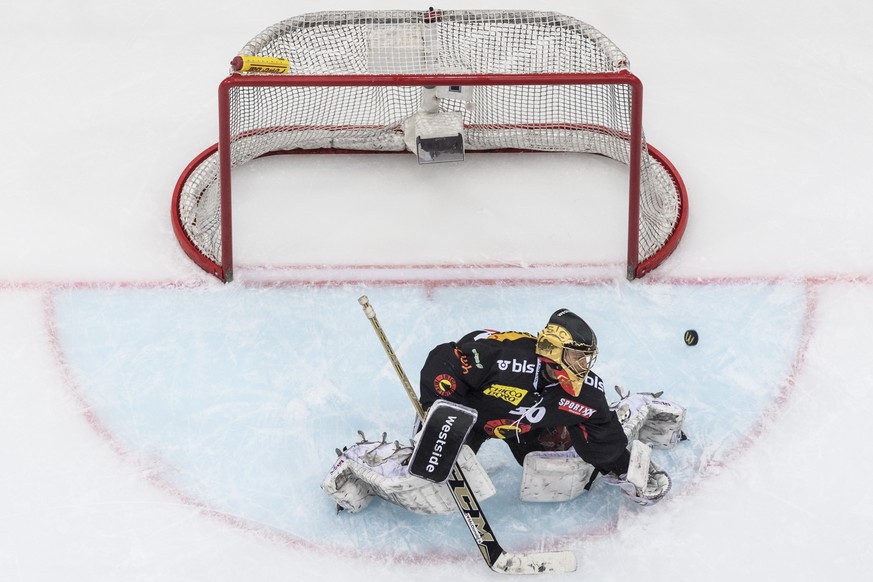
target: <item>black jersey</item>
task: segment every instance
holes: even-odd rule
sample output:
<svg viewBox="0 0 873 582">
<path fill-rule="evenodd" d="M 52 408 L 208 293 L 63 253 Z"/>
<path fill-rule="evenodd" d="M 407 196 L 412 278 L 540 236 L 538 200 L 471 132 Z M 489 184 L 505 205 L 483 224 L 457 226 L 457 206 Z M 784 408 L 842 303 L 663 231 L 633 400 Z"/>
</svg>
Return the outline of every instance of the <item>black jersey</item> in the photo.
<svg viewBox="0 0 873 582">
<path fill-rule="evenodd" d="M 478 418 L 468 443 L 476 450 L 486 438 L 505 439 L 520 464 L 527 452 L 543 449 L 540 438 L 542 434 L 558 427 L 566 427 L 572 444 L 580 457 L 604 473 L 611 471 L 622 473 L 627 470 L 627 439 L 615 413 L 609 409 L 601 379 L 594 372 L 589 372 L 579 396 L 568 393 L 556 381 L 549 378 L 544 369 L 545 364 L 535 353 L 536 338 L 530 334 L 517 332 L 498 332 L 481 330 L 468 334 L 458 341 L 439 345 L 430 352 L 421 371 L 420 400 L 426 409 L 440 397 L 478 410 Z"/>
</svg>

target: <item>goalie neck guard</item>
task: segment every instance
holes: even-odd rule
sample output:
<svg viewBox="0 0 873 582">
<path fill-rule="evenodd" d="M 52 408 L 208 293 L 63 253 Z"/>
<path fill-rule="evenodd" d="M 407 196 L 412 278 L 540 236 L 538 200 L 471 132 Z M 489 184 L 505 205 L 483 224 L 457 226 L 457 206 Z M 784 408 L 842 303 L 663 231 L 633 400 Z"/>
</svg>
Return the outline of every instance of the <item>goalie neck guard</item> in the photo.
<svg viewBox="0 0 873 582">
<path fill-rule="evenodd" d="M 567 309 L 560 309 L 551 316 L 547 325 L 537 336 L 536 349 L 537 355 L 544 359 L 549 368 L 563 389 L 574 396 L 578 396 L 588 374 L 596 359 L 598 352 L 596 335 L 584 320 Z"/>
</svg>

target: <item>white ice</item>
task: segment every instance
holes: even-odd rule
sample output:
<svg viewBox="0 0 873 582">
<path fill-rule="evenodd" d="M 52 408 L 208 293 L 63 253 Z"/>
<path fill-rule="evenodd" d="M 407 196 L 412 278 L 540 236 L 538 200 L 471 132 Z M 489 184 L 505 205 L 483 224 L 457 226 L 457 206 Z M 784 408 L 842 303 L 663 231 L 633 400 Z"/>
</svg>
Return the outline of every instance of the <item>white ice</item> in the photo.
<svg viewBox="0 0 873 582">
<path fill-rule="evenodd" d="M 244 167 L 235 184 L 237 282 L 225 287 L 195 267 L 178 247 L 169 221 L 170 193 L 185 164 L 216 140 L 216 88 L 235 52 L 261 29 L 288 16 L 325 9 L 427 8 L 384 2 L 166 2 L 134 3 L 44 1 L 6 6 L 0 27 L 4 66 L 0 107 L 0 323 L 0 577 L 5 580 L 469 580 L 491 579 L 458 516 L 421 518 L 377 502 L 359 515 L 336 514 L 316 485 L 332 460 L 334 446 L 351 443 L 358 429 L 404 439 L 412 412 L 356 300 L 367 293 L 412 379 L 429 347 L 480 326 L 535 331 L 555 307 L 570 306 L 591 320 L 603 344 L 597 368 L 607 381 L 642 390 L 660 389 L 689 407 L 689 441 L 670 453 L 655 453 L 676 478 L 675 492 L 660 505 L 640 511 L 601 486 L 572 503 L 541 508 L 516 501 L 518 470 L 497 442 L 483 449 L 483 460 L 501 491 L 484 509 L 506 549 L 573 549 L 580 570 L 555 579 L 615 580 L 863 579 L 872 564 L 873 512 L 867 499 L 872 473 L 865 451 L 872 371 L 869 332 L 873 327 L 873 204 L 865 177 L 873 125 L 872 8 L 861 2 L 608 2 L 445 2 L 440 8 L 530 8 L 560 11 L 596 25 L 627 53 L 645 88 L 645 136 L 675 163 L 689 188 L 690 224 L 676 253 L 653 274 L 634 282 L 624 281 L 625 169 L 607 160 L 556 155 L 470 156 L 464 164 L 419 167 L 411 156 L 274 157 Z M 545 263 L 575 265 L 574 282 L 554 283 Z M 697 348 L 681 344 L 681 333 L 692 326 L 702 333 Z"/>
</svg>

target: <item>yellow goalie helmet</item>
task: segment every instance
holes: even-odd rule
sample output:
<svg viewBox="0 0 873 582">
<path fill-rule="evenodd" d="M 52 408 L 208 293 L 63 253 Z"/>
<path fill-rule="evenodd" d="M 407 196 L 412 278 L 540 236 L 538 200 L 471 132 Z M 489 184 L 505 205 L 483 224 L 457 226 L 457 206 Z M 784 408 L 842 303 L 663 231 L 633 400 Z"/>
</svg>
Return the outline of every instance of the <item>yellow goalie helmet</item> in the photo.
<svg viewBox="0 0 873 582">
<path fill-rule="evenodd" d="M 559 309 L 551 317 L 547 325 L 537 336 L 536 353 L 543 359 L 565 391 L 575 396 L 579 396 L 586 377 L 596 359 L 598 352 L 596 335 L 584 320 L 567 309 Z"/>
</svg>

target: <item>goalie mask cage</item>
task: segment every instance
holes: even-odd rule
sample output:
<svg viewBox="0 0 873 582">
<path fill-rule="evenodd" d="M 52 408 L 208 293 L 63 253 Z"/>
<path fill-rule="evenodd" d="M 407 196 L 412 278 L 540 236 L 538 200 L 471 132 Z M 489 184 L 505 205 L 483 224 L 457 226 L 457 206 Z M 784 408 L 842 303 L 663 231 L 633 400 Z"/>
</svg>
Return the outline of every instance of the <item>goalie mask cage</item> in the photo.
<svg viewBox="0 0 873 582">
<path fill-rule="evenodd" d="M 673 251 L 682 235 L 687 217 L 687 198 L 682 180 L 668 159 L 645 142 L 642 126 L 642 83 L 629 70 L 627 56 L 597 29 L 573 18 L 551 12 L 479 10 L 430 11 L 365 11 L 312 13 L 285 20 L 265 30 L 242 48 L 238 56 L 284 58 L 291 65 L 287 74 L 233 71 L 219 86 L 219 142 L 195 158 L 180 176 L 173 195 L 172 216 L 175 233 L 184 250 L 200 267 L 226 282 L 233 279 L 231 191 L 232 169 L 256 158 L 273 153 L 396 152 L 412 150 L 403 127 L 423 109 L 423 92 L 443 89 L 435 111 L 462 119 L 464 150 L 575 152 L 600 154 L 629 165 L 629 197 L 627 277 L 634 280 L 657 266 Z M 451 90 L 464 96 L 452 99 Z"/>
</svg>

